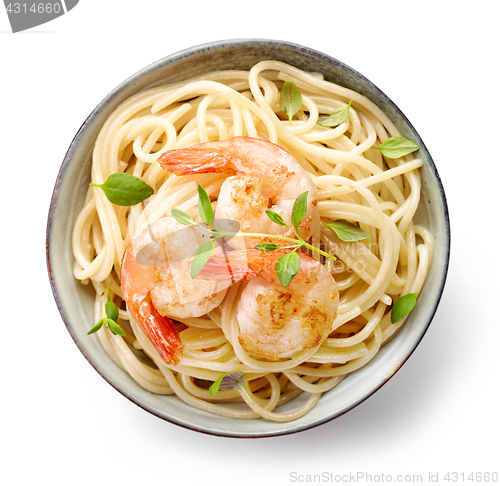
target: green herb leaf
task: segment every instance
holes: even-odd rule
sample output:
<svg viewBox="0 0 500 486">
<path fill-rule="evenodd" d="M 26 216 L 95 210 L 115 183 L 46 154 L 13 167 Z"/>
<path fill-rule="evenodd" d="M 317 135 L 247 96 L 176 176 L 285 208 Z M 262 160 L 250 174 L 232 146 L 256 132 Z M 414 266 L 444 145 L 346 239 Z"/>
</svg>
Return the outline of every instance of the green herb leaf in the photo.
<svg viewBox="0 0 500 486">
<path fill-rule="evenodd" d="M 379 146 L 373 146 L 372 148 L 379 150 L 383 153 L 382 154 L 388 158 L 395 159 L 409 154 L 419 149 L 418 144 L 414 142 L 403 137 L 391 137 Z"/>
<path fill-rule="evenodd" d="M 296 230 L 299 236 L 298 226 L 305 216 L 307 211 L 307 204 L 308 190 L 302 194 L 295 200 L 294 205 L 292 210 L 291 221 Z"/>
<path fill-rule="evenodd" d="M 193 261 L 191 265 L 191 278 L 195 279 L 205 265 L 209 259 L 211 255 L 214 248 L 214 244 L 212 240 L 204 243 L 198 248 L 195 254 Z"/>
<path fill-rule="evenodd" d="M 225 374 L 220 377 L 210 386 L 209 391 L 212 396 L 216 396 L 219 390 L 229 390 L 234 388 L 238 380 L 245 375 L 241 372 L 231 372 L 226 374 Z"/>
<path fill-rule="evenodd" d="M 291 122 L 294 115 L 301 109 L 302 103 L 302 97 L 300 91 L 294 83 L 287 80 L 284 84 L 280 93 L 280 106 L 283 112 L 288 115 L 289 121 Z"/>
<path fill-rule="evenodd" d="M 126 334 L 123 330 L 115 321 L 111 319 L 107 319 L 106 321 L 108 327 L 113 334 L 117 335 L 126 336 Z"/>
<path fill-rule="evenodd" d="M 214 221 L 214 214 L 210 199 L 205 189 L 200 185 L 198 185 L 199 202 L 198 204 L 199 212 L 200 216 L 205 223 L 210 224 Z"/>
<path fill-rule="evenodd" d="M 287 226 L 283 219 L 279 214 L 275 212 L 270 210 L 266 210 L 266 213 L 269 218 L 275 223 L 283 226 Z"/>
<path fill-rule="evenodd" d="M 189 226 L 192 225 L 196 225 L 195 221 L 193 220 L 189 214 L 177 208 L 173 208 L 171 211 L 171 214 L 174 219 L 181 224 Z"/>
<path fill-rule="evenodd" d="M 293 251 L 281 257 L 276 264 L 276 271 L 279 279 L 283 287 L 288 287 L 294 277 L 297 273 L 299 269 L 300 265 L 300 258 L 295 251 Z"/>
<path fill-rule="evenodd" d="M 274 243 L 266 242 L 267 243 L 260 244 L 255 247 L 256 249 L 264 251 L 273 251 L 277 249 L 281 248 L 281 247 Z"/>
<path fill-rule="evenodd" d="M 92 334 L 96 332 L 102 327 L 104 323 L 104 319 L 100 319 L 88 332 L 87 335 L 88 335 Z"/>
<path fill-rule="evenodd" d="M 391 313 L 391 323 L 396 323 L 401 320 L 405 317 L 412 311 L 416 304 L 418 293 L 408 293 L 398 298 L 393 307 Z"/>
<path fill-rule="evenodd" d="M 349 109 L 351 105 L 352 101 L 351 99 L 346 107 L 340 107 L 336 109 L 326 118 L 317 123 L 320 125 L 326 127 L 333 127 L 337 126 L 346 121 L 349 117 Z"/>
<path fill-rule="evenodd" d="M 119 310 L 115 303 L 113 301 L 109 300 L 108 300 L 105 306 L 105 311 L 108 318 L 116 322 L 118 318 L 119 314 Z"/>
<path fill-rule="evenodd" d="M 154 192 L 153 188 L 142 180 L 128 173 L 114 173 L 109 176 L 105 183 L 100 185 L 91 183 L 90 186 L 101 188 L 110 202 L 117 205 L 124 206 L 133 206 L 143 201 L 152 195 Z"/>
<path fill-rule="evenodd" d="M 334 231 L 339 239 L 346 242 L 353 242 L 363 240 L 369 238 L 369 235 L 358 227 L 344 220 L 337 220 L 331 223 L 327 223 L 323 222 L 323 224 Z"/>
<path fill-rule="evenodd" d="M 211 396 L 216 396 L 219 390 L 226 390 L 239 389 L 245 393 L 248 397 L 252 403 L 254 403 L 248 394 L 245 386 L 244 377 L 244 373 L 240 372 L 230 372 L 222 376 L 211 385 L 209 389 Z"/>
</svg>

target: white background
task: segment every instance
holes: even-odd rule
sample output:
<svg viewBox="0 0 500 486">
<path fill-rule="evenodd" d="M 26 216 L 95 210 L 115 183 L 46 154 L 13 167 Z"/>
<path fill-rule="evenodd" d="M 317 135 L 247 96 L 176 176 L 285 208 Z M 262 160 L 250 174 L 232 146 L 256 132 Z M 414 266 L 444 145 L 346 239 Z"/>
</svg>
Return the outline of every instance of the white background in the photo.
<svg viewBox="0 0 500 486">
<path fill-rule="evenodd" d="M 456 2 L 446 1 L 346 1 L 280 2 L 256 0 L 248 3 L 229 1 L 154 1 L 82 0 L 72 11 L 52 22 L 22 33 L 12 34 L 5 11 L 0 4 L 0 109 L 2 210 L 1 349 L 1 441 L 5 450 L 1 457 L 0 477 L 3 485 L 74 484 L 218 484 L 291 484 L 292 474 L 352 473 L 424 475 L 451 472 L 500 472 L 498 453 L 499 316 L 498 211 L 499 153 L 498 10 L 493 1 Z M 201 43 L 232 38 L 267 38 L 294 42 L 325 52 L 359 71 L 391 97 L 413 123 L 434 158 L 446 190 L 452 222 L 452 258 L 447 284 L 438 312 L 420 346 L 406 364 L 380 391 L 349 413 L 321 427 L 290 436 L 250 440 L 218 438 L 182 429 L 148 414 L 114 390 L 94 370 L 76 348 L 58 313 L 47 277 L 45 257 L 45 226 L 52 190 L 61 163 L 72 138 L 94 107 L 124 79 L 164 56 Z"/>
</svg>

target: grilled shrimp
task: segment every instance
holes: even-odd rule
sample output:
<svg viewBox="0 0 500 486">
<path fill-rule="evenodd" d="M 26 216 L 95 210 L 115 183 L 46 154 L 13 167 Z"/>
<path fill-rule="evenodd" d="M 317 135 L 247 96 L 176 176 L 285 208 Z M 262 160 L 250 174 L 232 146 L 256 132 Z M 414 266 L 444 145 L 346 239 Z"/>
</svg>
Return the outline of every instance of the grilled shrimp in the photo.
<svg viewBox="0 0 500 486">
<path fill-rule="evenodd" d="M 237 318 L 240 330 L 239 342 L 247 352 L 273 361 L 290 356 L 300 351 L 313 348 L 321 344 L 330 333 L 337 313 L 339 298 L 337 286 L 331 274 L 321 263 L 309 256 L 298 252 L 301 261 L 298 272 L 286 289 L 281 285 L 276 270 L 276 261 L 287 252 L 283 250 L 268 252 L 251 249 L 233 251 L 228 254 L 232 278 L 249 281 L 242 293 L 237 308 Z M 214 280 L 228 278 L 224 271 L 228 263 L 219 254 L 210 258 L 198 277 Z"/>
<path fill-rule="evenodd" d="M 263 233 L 290 237 L 294 236 L 288 228 L 274 224 L 267 216 L 265 211 L 269 209 L 281 215 L 284 221 L 291 226 L 291 216 L 295 199 L 308 190 L 308 207 L 306 215 L 299 226 L 299 231 L 305 240 L 312 236 L 314 229 L 314 211 L 318 201 L 317 189 L 307 171 L 285 149 L 271 142 L 249 137 L 235 137 L 230 140 L 224 141 L 209 142 L 183 149 L 169 151 L 162 154 L 159 161 L 163 168 L 178 175 L 198 174 L 213 172 L 226 172 L 233 175 L 227 178 L 221 186 L 214 218 L 219 220 L 226 219 L 239 221 L 242 233 Z"/>
<path fill-rule="evenodd" d="M 122 259 L 121 272 L 121 281 L 122 297 L 127 303 L 128 308 L 134 318 L 153 344 L 164 361 L 175 364 L 182 358 L 183 346 L 170 318 L 198 317 L 207 313 L 219 305 L 227 292 L 215 281 L 193 280 L 190 275 L 192 257 L 200 245 L 208 239 L 208 232 L 202 228 L 186 227 L 168 216 L 155 222 L 132 242 L 127 248 Z"/>
</svg>

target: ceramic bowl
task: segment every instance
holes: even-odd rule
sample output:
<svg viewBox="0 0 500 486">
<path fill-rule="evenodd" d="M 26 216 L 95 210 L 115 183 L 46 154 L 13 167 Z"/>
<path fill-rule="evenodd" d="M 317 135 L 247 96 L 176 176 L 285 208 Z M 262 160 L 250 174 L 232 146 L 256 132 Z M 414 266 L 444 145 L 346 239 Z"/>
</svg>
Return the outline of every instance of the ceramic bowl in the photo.
<svg viewBox="0 0 500 486">
<path fill-rule="evenodd" d="M 421 138 L 404 115 L 390 99 L 367 79 L 346 65 L 326 55 L 308 48 L 281 41 L 244 39 L 217 42 L 199 46 L 173 54 L 147 67 L 122 83 L 97 106 L 84 123 L 73 140 L 65 157 L 56 181 L 48 218 L 47 235 L 47 258 L 49 275 L 54 295 L 63 320 L 79 349 L 99 374 L 121 393 L 142 408 L 165 420 L 201 432 L 230 437 L 262 437 L 294 433 L 322 424 L 352 409 L 380 388 L 402 365 L 416 348 L 430 324 L 440 300 L 446 278 L 449 258 L 449 221 L 445 196 L 437 170 Z M 435 240 L 434 262 L 427 282 L 419 297 L 418 304 L 399 333 L 363 368 L 353 373 L 334 389 L 323 395 L 315 408 L 302 418 L 289 423 L 275 423 L 264 420 L 237 420 L 218 417 L 190 407 L 175 396 L 157 396 L 142 389 L 106 355 L 95 336 L 85 335 L 93 322 L 93 289 L 78 282 L 72 275 L 73 261 L 71 245 L 71 235 L 74 222 L 82 206 L 90 178 L 91 153 L 98 133 L 104 122 L 120 103 L 141 90 L 190 78 L 213 70 L 246 69 L 265 58 L 286 62 L 303 70 L 323 73 L 326 79 L 357 91 L 369 98 L 385 112 L 405 137 L 415 140 L 421 146 L 419 155 L 425 162 L 421 170 L 422 182 L 422 197 L 416 220 L 431 230 Z M 294 408 L 307 399 L 307 393 L 283 406 L 283 410 Z"/>
</svg>

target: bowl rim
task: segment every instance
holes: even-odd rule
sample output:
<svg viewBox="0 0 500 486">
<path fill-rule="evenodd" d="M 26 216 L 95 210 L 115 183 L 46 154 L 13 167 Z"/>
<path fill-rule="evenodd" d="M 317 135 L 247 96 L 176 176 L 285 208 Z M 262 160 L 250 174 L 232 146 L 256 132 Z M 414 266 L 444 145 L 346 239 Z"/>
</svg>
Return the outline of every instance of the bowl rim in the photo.
<svg viewBox="0 0 500 486">
<path fill-rule="evenodd" d="M 239 438 L 265 438 L 292 434 L 311 429 L 333 420 L 348 412 L 370 397 L 389 381 L 406 362 L 418 346 L 426 333 L 434 317 L 441 300 L 449 269 L 451 233 L 449 211 L 442 181 L 432 158 L 420 136 L 408 119 L 395 103 L 373 83 L 354 69 L 342 62 L 317 50 L 287 41 L 258 38 L 237 38 L 204 43 L 178 51 L 146 66 L 119 84 L 92 110 L 75 135 L 65 155 L 57 176 L 50 203 L 46 229 L 46 260 L 48 275 L 52 291 L 58 310 L 67 329 L 79 350 L 91 365 L 110 385 L 136 405 L 163 420 L 190 430 L 220 437 Z M 361 81 L 389 103 L 397 114 L 418 138 L 420 147 L 427 153 L 426 162 L 433 176 L 443 208 L 444 235 L 444 257 L 440 280 L 427 321 L 408 352 L 389 376 L 339 413 L 318 419 L 313 423 L 308 423 L 293 429 L 261 434 L 235 433 L 224 433 L 190 425 L 162 415 L 116 383 L 102 371 L 89 354 L 71 326 L 58 292 L 52 269 L 51 252 L 51 244 L 53 220 L 62 182 L 81 138 L 86 129 L 106 105 L 116 97 L 122 90 L 147 74 L 161 68 L 166 65 L 204 52 L 244 46 L 270 46 L 286 47 L 291 50 L 310 55 L 323 61 L 340 67 Z"/>
</svg>

